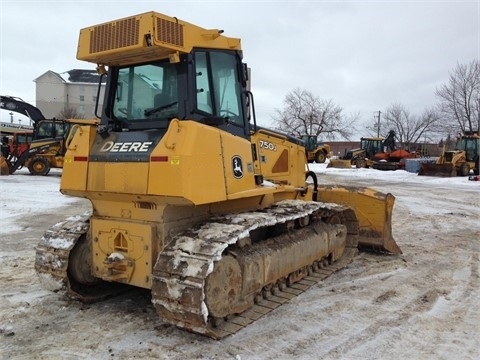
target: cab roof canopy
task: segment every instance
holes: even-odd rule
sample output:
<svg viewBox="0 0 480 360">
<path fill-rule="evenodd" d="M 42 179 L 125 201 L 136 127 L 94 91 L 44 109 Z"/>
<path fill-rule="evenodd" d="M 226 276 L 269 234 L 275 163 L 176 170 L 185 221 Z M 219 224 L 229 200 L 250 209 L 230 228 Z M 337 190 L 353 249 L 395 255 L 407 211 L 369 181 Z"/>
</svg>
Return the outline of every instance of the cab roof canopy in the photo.
<svg viewBox="0 0 480 360">
<path fill-rule="evenodd" d="M 169 58 L 171 62 L 178 62 L 180 53 L 190 53 L 193 47 L 221 49 L 241 50 L 240 39 L 227 37 L 222 35 L 223 31 L 216 29 L 205 29 L 178 19 L 155 12 L 149 12 L 85 28 L 80 30 L 77 59 L 109 66 L 119 66 L 150 61 L 157 59 Z"/>
</svg>

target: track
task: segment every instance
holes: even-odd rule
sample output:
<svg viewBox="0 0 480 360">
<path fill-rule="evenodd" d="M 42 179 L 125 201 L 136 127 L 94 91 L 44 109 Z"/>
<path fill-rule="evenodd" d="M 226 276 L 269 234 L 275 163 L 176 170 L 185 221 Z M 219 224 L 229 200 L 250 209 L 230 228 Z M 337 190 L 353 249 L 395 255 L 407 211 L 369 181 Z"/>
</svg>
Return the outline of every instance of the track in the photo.
<svg viewBox="0 0 480 360">
<path fill-rule="evenodd" d="M 196 328 L 192 329 L 187 328 L 188 324 L 184 323 L 180 326 L 177 322 L 175 325 L 190 330 L 203 333 L 215 339 L 221 339 L 235 333 L 270 312 L 299 295 L 320 282 L 335 272 L 343 268 L 352 261 L 357 252 L 354 248 L 348 248 L 340 260 L 331 265 L 322 264 L 326 267 L 319 268 L 300 280 L 286 287 L 282 290 L 276 290 L 275 295 L 271 294 L 259 300 L 249 309 L 239 314 L 226 318 L 220 323 L 216 322 L 215 324 L 211 323 L 205 325 L 203 329 Z"/>
<path fill-rule="evenodd" d="M 351 261 L 357 250 L 355 240 L 358 231 L 355 215 L 351 209 L 334 204 L 298 201 L 284 201 L 266 210 L 214 218 L 208 223 L 179 235 L 159 256 L 153 272 L 152 301 L 163 320 L 178 327 L 219 339 L 234 333 L 316 284 Z M 285 273 L 278 271 L 267 280 L 263 277 L 251 280 L 252 275 L 266 272 L 270 269 L 263 268 L 248 272 L 250 264 L 288 262 L 289 253 L 298 251 L 306 254 L 310 248 L 301 227 L 314 228 L 314 234 L 311 240 L 318 243 L 324 241 L 336 248 L 333 238 L 343 232 L 343 244 L 339 257 L 343 254 L 340 261 L 330 264 L 338 258 L 332 258 L 330 250 L 304 265 L 296 263 L 294 271 Z M 251 243 L 251 237 L 262 228 L 276 236 Z M 252 282 L 262 285 L 246 294 L 241 292 L 245 287 L 249 288 Z M 345 242 L 348 236 L 350 245 L 344 253 Z M 222 282 L 228 273 L 230 278 Z M 242 264 L 242 270 L 236 269 Z M 215 272 L 217 265 L 221 269 Z M 336 224 L 327 225 L 328 221 Z M 309 222 L 303 223 L 307 217 Z M 260 261 L 255 260 L 260 256 Z"/>
<path fill-rule="evenodd" d="M 152 301 L 162 320 L 181 328 L 219 339 L 234 333 L 308 289 L 350 262 L 357 251 L 358 226 L 353 210 L 340 205 L 292 200 L 286 200 L 264 210 L 212 218 L 210 222 L 180 234 L 160 253 L 153 271 Z M 72 217 L 53 226 L 45 233 L 36 249 L 35 268 L 44 287 L 54 292 L 63 292 L 69 297 L 87 303 L 96 302 L 129 289 L 127 285 L 105 282 L 94 278 L 90 279 L 72 276 L 76 267 L 85 268 L 91 256 L 87 236 L 90 214 Z M 268 273 L 271 267 L 253 270 L 243 278 L 231 280 L 226 285 L 220 281 L 232 271 L 230 262 L 224 259 L 242 259 L 243 273 L 250 263 L 279 263 L 282 268 L 263 278 L 254 278 L 256 273 Z M 312 250 L 312 244 L 318 248 L 312 255 L 302 255 L 288 267 L 284 265 L 292 252 L 307 254 Z M 246 297 L 241 288 L 250 283 L 250 290 Z"/>
<path fill-rule="evenodd" d="M 86 238 L 86 234 L 89 228 L 89 223 L 90 213 L 82 215 L 70 217 L 65 220 L 54 225 L 45 232 L 36 248 L 35 265 L 35 269 L 43 286 L 50 291 L 59 292 L 63 292 L 69 297 L 87 303 L 99 301 L 127 290 L 126 286 L 122 284 L 112 283 L 108 283 L 103 281 L 86 279 L 82 285 L 72 278 L 70 271 L 72 268 L 70 255 L 74 248 L 83 250 L 87 248 Z M 88 257 L 88 253 L 80 257 L 78 261 L 82 261 Z"/>
</svg>

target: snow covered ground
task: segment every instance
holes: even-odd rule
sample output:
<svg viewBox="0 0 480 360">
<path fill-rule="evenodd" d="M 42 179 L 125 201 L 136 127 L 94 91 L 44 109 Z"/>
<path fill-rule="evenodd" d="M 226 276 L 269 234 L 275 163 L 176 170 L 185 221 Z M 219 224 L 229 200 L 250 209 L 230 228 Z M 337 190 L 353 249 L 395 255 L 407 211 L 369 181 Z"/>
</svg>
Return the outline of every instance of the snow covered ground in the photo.
<svg viewBox="0 0 480 360">
<path fill-rule="evenodd" d="M 334 169 L 314 163 L 311 167 L 318 175 L 320 183 L 368 186 L 396 196 L 393 218 L 393 234 L 404 254 L 396 256 L 383 256 L 363 252 L 345 268 L 236 334 L 221 341 L 216 341 L 179 330 L 162 322 L 151 304 L 148 291 L 135 290 L 104 302 L 88 305 L 69 300 L 42 288 L 33 269 L 36 244 L 47 228 L 68 216 L 83 213 L 90 208 L 87 200 L 66 197 L 58 192 L 61 172 L 55 169 L 47 177 L 32 177 L 25 169 L 11 176 L 0 176 L 0 359 L 150 359 L 480 359 L 480 338 L 478 334 L 480 319 L 480 182 L 468 181 L 466 177 L 444 178 L 422 177 L 403 171 L 383 171 L 364 169 Z"/>
</svg>

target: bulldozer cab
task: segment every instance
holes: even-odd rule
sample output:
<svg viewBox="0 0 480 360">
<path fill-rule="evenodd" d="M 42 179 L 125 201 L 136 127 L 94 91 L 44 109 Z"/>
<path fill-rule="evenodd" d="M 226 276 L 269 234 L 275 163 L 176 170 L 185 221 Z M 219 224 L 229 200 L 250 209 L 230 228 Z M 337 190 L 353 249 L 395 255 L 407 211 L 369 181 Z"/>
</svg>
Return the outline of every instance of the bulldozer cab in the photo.
<svg viewBox="0 0 480 360">
<path fill-rule="evenodd" d="M 245 115 L 246 111 L 238 94 L 245 93 L 237 72 L 241 62 L 238 54 L 210 50 L 194 52 L 180 57 L 185 60 L 173 64 L 167 59 L 144 64 L 136 64 L 125 67 L 111 67 L 108 81 L 109 93 L 114 95 L 107 99 L 107 105 L 101 122 L 113 124 L 114 130 L 124 130 L 167 129 L 171 118 L 187 118 L 208 124 L 215 124 L 236 135 L 248 137 L 249 131 Z M 196 85 L 195 97 L 185 96 L 189 81 L 194 81 Z M 194 69 L 189 70 L 188 63 L 194 63 Z"/>
</svg>

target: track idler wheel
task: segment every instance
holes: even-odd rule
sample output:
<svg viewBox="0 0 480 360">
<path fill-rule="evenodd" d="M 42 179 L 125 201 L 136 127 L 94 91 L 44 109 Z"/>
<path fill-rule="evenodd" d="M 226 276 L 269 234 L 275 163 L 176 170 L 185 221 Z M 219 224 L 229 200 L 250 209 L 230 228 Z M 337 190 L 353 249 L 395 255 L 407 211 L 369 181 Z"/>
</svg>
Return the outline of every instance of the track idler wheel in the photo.
<svg viewBox="0 0 480 360">
<path fill-rule="evenodd" d="M 250 306 L 241 300 L 242 282 L 243 279 L 240 265 L 233 256 L 227 255 L 219 261 L 215 263 L 213 272 L 207 277 L 205 287 L 205 301 L 210 315 L 219 318 L 224 317 L 230 314 L 242 312 Z"/>
<path fill-rule="evenodd" d="M 86 240 L 86 236 L 82 234 L 82 236 L 72 250 L 70 254 L 68 267 L 68 271 L 72 281 L 82 285 L 94 285 L 99 283 L 101 279 L 95 278 L 92 274 L 92 265 L 91 244 Z"/>
</svg>

